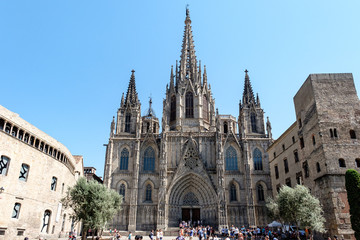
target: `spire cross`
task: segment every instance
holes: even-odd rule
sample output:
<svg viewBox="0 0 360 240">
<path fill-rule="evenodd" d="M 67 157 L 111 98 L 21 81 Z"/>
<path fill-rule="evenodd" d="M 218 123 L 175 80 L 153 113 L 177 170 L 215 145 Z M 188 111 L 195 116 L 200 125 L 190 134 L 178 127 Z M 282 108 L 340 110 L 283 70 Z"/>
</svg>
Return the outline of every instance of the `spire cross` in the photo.
<svg viewBox="0 0 360 240">
<path fill-rule="evenodd" d="M 248 72 L 248 70 L 246 68 L 244 72 L 247 74 Z"/>
</svg>

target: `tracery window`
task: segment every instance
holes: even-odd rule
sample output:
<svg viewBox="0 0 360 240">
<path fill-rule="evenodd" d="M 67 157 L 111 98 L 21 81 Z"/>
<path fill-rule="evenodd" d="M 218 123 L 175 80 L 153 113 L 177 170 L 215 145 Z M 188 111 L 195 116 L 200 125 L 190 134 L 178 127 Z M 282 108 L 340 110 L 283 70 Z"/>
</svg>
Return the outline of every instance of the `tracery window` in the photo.
<svg viewBox="0 0 360 240">
<path fill-rule="evenodd" d="M 122 170 L 128 170 L 128 165 L 129 155 L 129 151 L 125 148 L 124 148 L 121 153 L 120 160 L 120 165 L 119 169 Z"/>
<path fill-rule="evenodd" d="M 124 201 L 125 197 L 125 184 L 121 184 L 120 186 L 119 193 L 123 198 Z"/>
<path fill-rule="evenodd" d="M 261 202 L 259 201 L 264 201 L 265 199 L 264 194 L 264 190 L 262 185 L 260 184 L 258 184 L 257 189 L 258 201 Z"/>
<path fill-rule="evenodd" d="M 29 165 L 25 164 L 22 164 L 19 176 L 19 180 L 23 181 L 27 181 L 27 179 L 29 171 Z"/>
<path fill-rule="evenodd" d="M 150 184 L 149 183 L 146 187 L 145 201 L 148 202 L 152 202 L 152 188 Z"/>
<path fill-rule="evenodd" d="M 155 169 L 155 152 L 153 148 L 151 147 L 149 147 L 145 150 L 144 155 L 144 171 L 154 171 Z"/>
<path fill-rule="evenodd" d="M 256 133 L 257 131 L 256 116 L 256 115 L 253 111 L 251 114 L 251 124 L 252 132 Z"/>
<path fill-rule="evenodd" d="M 194 118 L 193 100 L 193 94 L 191 92 L 187 92 L 185 98 L 185 103 L 186 101 L 185 106 L 186 107 L 185 116 L 187 118 Z"/>
<path fill-rule="evenodd" d="M 262 154 L 260 150 L 258 148 L 255 148 L 254 152 L 253 150 L 253 156 L 254 166 L 255 170 L 263 170 L 262 158 Z"/>
<path fill-rule="evenodd" d="M 199 205 L 199 201 L 195 194 L 192 192 L 187 193 L 184 197 L 183 201 L 183 205 L 188 206 L 195 206 Z"/>
<path fill-rule="evenodd" d="M 170 108 L 171 106 L 170 115 L 170 121 L 174 121 L 176 118 L 176 97 L 174 94 L 171 98 L 171 104 Z"/>
<path fill-rule="evenodd" d="M 51 215 L 51 211 L 50 210 L 46 210 L 44 213 L 43 217 L 42 224 L 41 232 L 44 233 L 48 233 L 50 220 Z"/>
<path fill-rule="evenodd" d="M 52 191 L 56 191 L 57 179 L 57 178 L 53 176 L 52 179 L 51 185 L 51 189 Z"/>
<path fill-rule="evenodd" d="M 14 218 L 18 219 L 19 217 L 21 205 L 20 203 L 15 203 L 13 210 L 12 217 L 13 218 Z"/>
<path fill-rule="evenodd" d="M 235 149 L 231 146 L 226 150 L 225 158 L 226 164 L 226 170 L 238 170 L 237 161 L 237 154 Z"/>
<path fill-rule="evenodd" d="M 10 158 L 9 158 L 5 156 L 1 156 L 0 163 L 0 175 L 7 175 L 8 167 L 9 169 Z"/>
<path fill-rule="evenodd" d="M 203 118 L 208 121 L 209 120 L 208 111 L 208 105 L 207 96 L 205 95 L 203 95 Z"/>
<path fill-rule="evenodd" d="M 129 113 L 127 113 L 125 119 L 125 132 L 131 133 L 130 132 L 131 118 L 131 114 Z"/>
<path fill-rule="evenodd" d="M 236 187 L 235 184 L 232 183 L 230 186 L 230 201 L 237 201 L 236 191 Z"/>
</svg>

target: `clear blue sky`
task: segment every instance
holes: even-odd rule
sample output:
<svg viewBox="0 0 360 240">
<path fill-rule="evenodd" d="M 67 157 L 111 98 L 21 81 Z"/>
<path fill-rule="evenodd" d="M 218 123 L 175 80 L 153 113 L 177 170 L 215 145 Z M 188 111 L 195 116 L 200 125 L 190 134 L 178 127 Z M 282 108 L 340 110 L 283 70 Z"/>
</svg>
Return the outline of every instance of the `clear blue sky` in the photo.
<svg viewBox="0 0 360 240">
<path fill-rule="evenodd" d="M 83 155 L 85 165 L 96 167 L 99 175 L 103 175 L 105 148 L 109 135 L 110 123 L 119 106 L 122 92 L 126 91 L 132 69 L 136 70 L 136 82 L 143 113 L 148 106 L 148 96 L 152 95 L 154 109 L 158 117 L 162 117 L 162 100 L 165 96 L 165 86 L 169 82 L 170 68 L 179 58 L 184 27 L 185 7 L 189 3 L 197 58 L 207 65 L 208 81 L 212 87 L 213 95 L 220 113 L 238 116 L 238 103 L 242 96 L 244 76 L 244 69 L 248 68 L 253 88 L 259 95 L 263 109 L 272 122 L 273 134 L 275 139 L 295 121 L 293 97 L 310 73 L 327 73 L 348 72 L 353 73 L 357 89 L 360 90 L 360 1 L 312 1 L 314 0 L 292 1 L 229 1 L 201 1 L 197 0 L 179 1 L 129 1 L 111 0 L 99 1 L 81 0 L 8 1 L 2 0 L 0 4 L 0 69 L 1 89 L 0 104 L 12 111 L 67 146 L 74 155 Z"/>
</svg>

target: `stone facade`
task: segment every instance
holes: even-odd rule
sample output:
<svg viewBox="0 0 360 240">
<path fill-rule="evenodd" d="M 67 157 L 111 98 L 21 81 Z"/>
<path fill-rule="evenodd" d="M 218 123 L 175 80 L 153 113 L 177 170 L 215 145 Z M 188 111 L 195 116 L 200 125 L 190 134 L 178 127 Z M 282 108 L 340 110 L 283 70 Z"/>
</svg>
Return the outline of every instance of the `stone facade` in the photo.
<svg viewBox="0 0 360 240">
<path fill-rule="evenodd" d="M 65 210 L 61 205 L 60 200 L 65 194 L 67 188 L 74 185 L 79 175 L 83 175 L 82 156 L 73 156 L 65 146 L 27 122 L 14 113 L 1 106 L 0 107 L 0 203 L 1 207 L 0 216 L 0 239 L 22 239 L 26 236 L 32 239 L 42 236 L 47 239 L 55 239 L 66 236 L 72 225 L 69 210 Z"/>
<path fill-rule="evenodd" d="M 277 189 L 284 184 L 292 186 L 296 184 L 302 184 L 310 188 L 313 195 L 319 198 L 323 206 L 326 222 L 326 227 L 330 236 L 336 235 L 348 238 L 354 237 L 350 221 L 349 208 L 345 186 L 345 173 L 347 169 L 352 168 L 360 171 L 360 143 L 357 136 L 360 131 L 360 104 L 354 84 L 352 74 L 311 74 L 294 97 L 295 110 L 297 121 L 278 139 L 268 149 L 271 170 L 273 194 L 277 194 Z M 288 170 L 285 169 L 285 161 L 288 161 Z"/>
<path fill-rule="evenodd" d="M 184 35 L 180 60 L 171 70 L 169 83 L 166 87 L 166 97 L 163 102 L 162 131 L 160 132 L 158 119 L 150 106 L 145 116 L 141 116 L 141 106 L 135 84 L 135 72 L 132 72 L 126 96 L 122 96 L 120 107 L 111 124 L 109 141 L 106 152 L 104 175 L 104 184 L 118 192 L 125 197 L 123 207 L 109 227 L 124 230 L 148 230 L 157 228 L 166 229 L 178 226 L 180 220 L 201 221 L 205 224 L 221 227 L 232 225 L 242 226 L 264 225 L 268 223 L 265 207 L 265 198 L 272 195 L 270 179 L 270 170 L 266 150 L 272 141 L 270 121 L 264 126 L 264 113 L 261 107 L 259 97 L 254 95 L 249 76 L 246 70 L 242 102 L 240 101 L 238 119 L 230 115 L 220 115 L 215 107 L 215 103 L 210 86 L 207 81 L 206 67 L 196 60 L 189 10 L 187 8 L 186 14 Z"/>
</svg>

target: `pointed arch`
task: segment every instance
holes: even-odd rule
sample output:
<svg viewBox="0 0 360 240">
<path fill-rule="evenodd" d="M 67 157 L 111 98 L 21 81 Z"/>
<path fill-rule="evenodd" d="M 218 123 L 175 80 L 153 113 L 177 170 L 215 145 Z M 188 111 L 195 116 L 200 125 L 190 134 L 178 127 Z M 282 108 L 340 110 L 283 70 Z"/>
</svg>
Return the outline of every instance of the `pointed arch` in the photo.
<svg viewBox="0 0 360 240">
<path fill-rule="evenodd" d="M 125 199 L 126 187 L 124 183 L 121 183 L 119 189 L 119 193 L 123 198 L 123 202 Z"/>
<path fill-rule="evenodd" d="M 262 152 L 257 148 L 255 148 L 253 152 L 253 156 L 254 168 L 256 170 L 263 170 L 262 157 Z"/>
<path fill-rule="evenodd" d="M 126 132 L 130 133 L 131 119 L 131 115 L 130 113 L 126 113 L 125 120 L 125 132 Z"/>
<path fill-rule="evenodd" d="M 127 148 L 123 148 L 123 150 L 121 152 L 120 156 L 120 160 L 119 169 L 122 170 L 128 170 L 129 153 L 128 149 Z"/>
<path fill-rule="evenodd" d="M 144 171 L 154 171 L 155 169 L 155 152 L 153 148 L 149 146 L 149 148 L 148 146 L 144 152 L 144 161 L 143 165 L 144 167 Z"/>
<path fill-rule="evenodd" d="M 176 97 L 174 94 L 171 98 L 170 109 L 170 122 L 176 120 Z"/>
<path fill-rule="evenodd" d="M 256 114 L 253 110 L 250 115 L 251 122 L 251 126 L 252 132 L 257 133 L 257 123 Z"/>
<path fill-rule="evenodd" d="M 186 93 L 185 98 L 185 117 L 188 118 L 194 118 L 194 114 L 193 99 L 193 93 L 189 91 L 189 92 Z"/>
<path fill-rule="evenodd" d="M 262 181 L 258 181 L 256 185 L 256 190 L 257 200 L 260 204 L 260 202 L 264 202 L 266 198 L 266 190 L 268 189 L 266 184 Z"/>
<path fill-rule="evenodd" d="M 230 186 L 230 202 L 238 201 L 237 200 L 237 191 L 236 187 L 234 183 L 231 183 Z"/>
<path fill-rule="evenodd" d="M 237 158 L 237 154 L 235 149 L 231 146 L 229 146 L 226 151 L 225 156 L 226 170 L 238 170 Z"/>
</svg>

